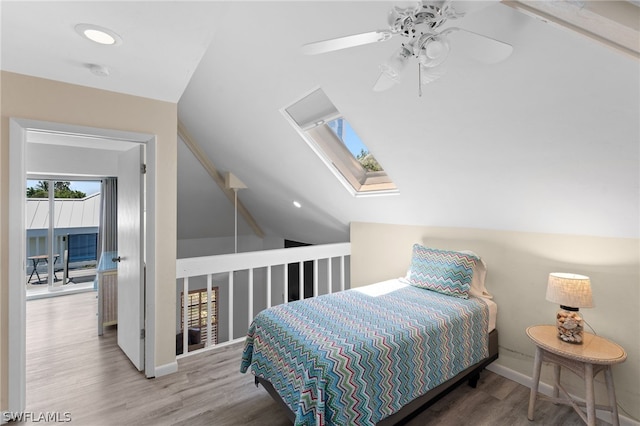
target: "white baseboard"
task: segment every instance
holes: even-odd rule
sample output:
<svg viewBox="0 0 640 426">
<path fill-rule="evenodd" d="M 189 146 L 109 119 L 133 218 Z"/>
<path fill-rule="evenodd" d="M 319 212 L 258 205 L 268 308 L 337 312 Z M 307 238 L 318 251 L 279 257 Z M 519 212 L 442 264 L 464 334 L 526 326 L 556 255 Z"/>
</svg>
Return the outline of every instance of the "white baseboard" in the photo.
<svg viewBox="0 0 640 426">
<path fill-rule="evenodd" d="M 159 366 L 156 366 L 155 371 L 155 378 L 160 377 L 174 373 L 178 371 L 178 365 L 177 361 L 174 361 L 174 362 L 167 364 Z"/>
<path fill-rule="evenodd" d="M 523 374 L 511 369 L 498 364 L 492 363 L 486 367 L 486 369 L 506 378 L 529 388 L 531 387 L 532 377 Z M 631 419 L 622 415 L 619 415 L 620 426 L 640 426 L 640 422 Z M 541 381 L 539 384 L 539 392 L 548 396 L 552 396 L 553 390 L 553 386 Z M 611 412 L 600 410 L 596 410 L 596 417 L 609 423 L 611 423 Z M 577 400 L 583 401 L 583 399 L 571 395 Z"/>
</svg>

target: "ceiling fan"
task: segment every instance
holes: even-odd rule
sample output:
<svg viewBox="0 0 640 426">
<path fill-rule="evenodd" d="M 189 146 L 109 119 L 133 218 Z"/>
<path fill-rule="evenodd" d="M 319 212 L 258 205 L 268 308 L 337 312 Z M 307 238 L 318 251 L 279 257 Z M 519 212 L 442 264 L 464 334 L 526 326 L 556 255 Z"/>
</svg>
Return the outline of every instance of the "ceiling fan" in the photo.
<svg viewBox="0 0 640 426">
<path fill-rule="evenodd" d="M 513 50 L 510 44 L 480 34 L 456 27 L 439 30 L 442 25 L 449 20 L 459 19 L 491 3 L 448 0 L 442 1 L 422 0 L 405 7 L 394 6 L 388 14 L 389 29 L 374 31 L 305 44 L 302 52 L 309 55 L 325 53 L 366 44 L 386 41 L 396 36 L 405 38 L 400 46 L 386 62 L 380 65 L 380 74 L 373 88 L 376 91 L 384 91 L 399 83 L 401 75 L 411 58 L 417 59 L 419 96 L 422 96 L 422 85 L 435 81 L 446 73 L 448 59 L 452 51 L 487 64 L 498 63 L 508 58 Z"/>
</svg>

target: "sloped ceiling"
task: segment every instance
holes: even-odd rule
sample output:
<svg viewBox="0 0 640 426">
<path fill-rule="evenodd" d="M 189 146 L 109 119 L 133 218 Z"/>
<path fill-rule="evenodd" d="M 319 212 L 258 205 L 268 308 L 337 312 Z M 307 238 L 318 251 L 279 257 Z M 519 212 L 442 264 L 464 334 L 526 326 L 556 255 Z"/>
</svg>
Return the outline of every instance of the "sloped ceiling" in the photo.
<svg viewBox="0 0 640 426">
<path fill-rule="evenodd" d="M 215 20 L 212 3 L 202 2 L 70 1 L 4 1 L 0 3 L 1 15 L 2 69 L 28 75 L 172 102 L 178 101 L 215 31 Z M 107 28 L 122 37 L 123 43 L 118 46 L 101 46 L 79 36 L 74 27 L 82 22 Z M 110 73 L 109 77 L 101 77 L 88 72 L 91 64 L 106 66 Z"/>
<path fill-rule="evenodd" d="M 372 92 L 379 64 L 387 59 L 401 41 L 396 38 L 386 42 L 315 56 L 301 55 L 301 44 L 387 27 L 386 17 L 392 3 L 383 1 L 135 2 L 17 2 L 2 0 L 2 66 L 4 70 L 178 103 L 179 118 L 220 172 L 231 171 L 248 186 L 237 195 L 267 234 L 312 243 L 347 241 L 350 221 L 363 221 L 608 236 L 638 237 L 640 218 L 640 70 L 638 60 L 578 34 L 496 2 L 455 24 L 512 44 L 515 51 L 506 62 L 488 67 L 466 63 L 449 69 L 447 76 L 425 87 L 423 97 L 418 97 L 415 70 L 409 70 L 401 84 L 388 92 Z M 280 110 L 319 86 L 341 110 L 400 189 L 398 196 L 352 198 L 283 117 Z M 180 239 L 233 236 L 233 207 L 188 150 L 178 142 L 178 235 Z M 74 24 L 86 21 L 114 29 L 126 42 L 112 51 L 89 46 L 73 32 Z M 113 66 L 113 74 L 107 79 L 91 75 L 85 67 L 91 61 Z M 239 235 L 251 235 L 251 229 L 240 220 Z M 292 200 L 298 200 L 303 208 L 293 208 Z M 565 2 L 576 9 L 581 2 Z"/>
<path fill-rule="evenodd" d="M 458 25 L 512 44 L 515 51 L 506 62 L 486 67 L 469 63 L 449 70 L 447 76 L 425 87 L 423 97 L 418 97 L 416 75 L 410 70 L 399 87 L 380 93 L 370 90 L 378 75 L 378 64 L 386 60 L 398 45 L 399 39 L 316 56 L 301 55 L 300 46 L 308 42 L 385 28 L 389 2 L 236 2 L 221 12 L 218 30 L 179 103 L 179 117 L 219 170 L 231 171 L 249 186 L 238 196 L 268 233 L 313 243 L 347 241 L 350 221 L 363 221 L 591 235 L 637 237 L 639 224 L 640 103 L 639 68 L 637 60 L 579 35 L 548 24 L 498 3 L 464 18 Z M 399 195 L 355 199 L 347 192 L 282 116 L 281 109 L 320 86 L 352 125 L 400 189 Z M 185 235 L 210 236 L 192 224 L 183 224 Z M 189 185 L 215 185 L 204 176 L 201 181 L 189 180 Z M 301 210 L 291 206 L 294 199 L 302 203 Z"/>
</svg>

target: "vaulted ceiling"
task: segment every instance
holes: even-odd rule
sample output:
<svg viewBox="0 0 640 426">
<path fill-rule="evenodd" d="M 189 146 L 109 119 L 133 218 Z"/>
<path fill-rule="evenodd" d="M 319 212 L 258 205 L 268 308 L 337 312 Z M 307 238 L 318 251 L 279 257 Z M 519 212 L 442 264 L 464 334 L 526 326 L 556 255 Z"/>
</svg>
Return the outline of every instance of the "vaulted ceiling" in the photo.
<svg viewBox="0 0 640 426">
<path fill-rule="evenodd" d="M 58 2 L 35 3 L 39 6 L 2 3 L 3 69 L 178 102 L 179 119 L 219 172 L 231 171 L 248 186 L 237 195 L 267 234 L 313 243 L 347 241 L 350 221 L 365 221 L 593 235 L 638 237 L 640 212 L 640 69 L 638 59 L 579 33 L 536 18 L 509 5 L 495 2 L 463 19 L 455 25 L 510 43 L 515 49 L 509 60 L 492 66 L 464 62 L 450 68 L 442 79 L 425 86 L 419 98 L 416 70 L 409 69 L 400 85 L 386 92 L 371 91 L 379 72 L 378 66 L 397 48 L 400 39 L 314 56 L 303 55 L 299 48 L 304 43 L 384 28 L 391 2 L 194 2 L 124 3 L 60 3 L 60 9 L 43 6 Z M 157 35 L 160 41 L 173 34 L 177 45 L 200 48 L 170 58 L 149 68 L 143 65 L 146 45 L 136 47 L 131 79 L 113 72 L 118 79 L 97 80 L 79 66 L 76 74 L 54 64 L 50 74 L 37 64 L 57 56 L 69 61 L 75 41 L 58 40 L 65 48 L 38 58 L 36 44 L 12 40 L 34 19 L 52 32 L 54 9 L 56 14 L 113 28 L 125 39 L 128 31 Z M 353 198 L 284 118 L 281 110 L 319 86 L 341 110 L 399 188 L 399 195 Z M 233 207 L 182 142 L 178 149 L 178 234 L 181 239 L 233 236 Z M 9 34 L 5 22 L 21 17 Z M 252 234 L 251 228 L 241 221 L 240 234 Z M 580 14 L 579 2 L 567 2 Z M 291 204 L 295 199 L 303 205 L 298 209 Z"/>
<path fill-rule="evenodd" d="M 575 33 L 533 18 L 503 4 L 494 4 L 461 20 L 460 26 L 512 44 L 515 51 L 506 62 L 488 67 L 466 63 L 425 88 L 423 96 L 418 98 L 417 77 L 411 69 L 397 88 L 381 93 L 370 90 L 379 73 L 378 66 L 398 47 L 399 39 L 315 56 L 301 55 L 300 46 L 305 43 L 387 27 L 388 2 L 238 2 L 227 9 L 214 38 L 179 103 L 180 118 L 219 169 L 232 171 L 249 186 L 239 196 L 268 231 L 309 242 L 346 240 L 349 221 L 367 221 L 583 234 L 628 235 L 638 234 L 639 61 Z M 282 116 L 281 110 L 318 86 L 322 88 L 363 139 L 401 191 L 398 195 L 355 199 L 342 186 Z M 302 209 L 292 207 L 293 199 L 302 202 Z"/>
</svg>

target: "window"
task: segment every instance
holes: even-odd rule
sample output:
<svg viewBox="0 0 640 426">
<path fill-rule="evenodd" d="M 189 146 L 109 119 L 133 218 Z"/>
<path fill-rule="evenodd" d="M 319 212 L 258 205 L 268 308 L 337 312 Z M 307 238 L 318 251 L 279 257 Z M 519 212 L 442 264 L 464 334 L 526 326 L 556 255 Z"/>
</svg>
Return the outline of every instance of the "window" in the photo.
<svg viewBox="0 0 640 426">
<path fill-rule="evenodd" d="M 200 330 L 200 341 L 204 344 L 207 340 L 207 320 L 208 316 L 207 305 L 207 289 L 189 291 L 188 298 L 188 308 L 187 313 L 188 329 L 197 328 Z M 212 312 L 211 323 L 211 345 L 217 344 L 218 338 L 218 307 L 217 303 L 218 293 L 218 287 L 214 287 L 211 293 L 211 308 Z M 181 318 L 184 318 L 184 292 L 181 295 Z M 185 331 L 182 320 L 181 320 L 181 331 Z"/>
<path fill-rule="evenodd" d="M 321 89 L 318 89 L 283 110 L 287 118 L 314 151 L 351 193 L 357 196 L 396 193 L 397 189 L 382 167 L 362 141 L 346 119 L 337 109 Z"/>
</svg>

